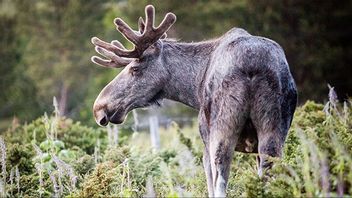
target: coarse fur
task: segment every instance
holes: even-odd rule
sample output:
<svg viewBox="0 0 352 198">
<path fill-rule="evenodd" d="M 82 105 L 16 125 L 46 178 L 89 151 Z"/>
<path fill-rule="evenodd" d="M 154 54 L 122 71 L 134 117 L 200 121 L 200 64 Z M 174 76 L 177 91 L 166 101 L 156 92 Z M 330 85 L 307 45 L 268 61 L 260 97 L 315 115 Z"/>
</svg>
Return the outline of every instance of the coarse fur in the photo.
<svg viewBox="0 0 352 198">
<path fill-rule="evenodd" d="M 272 166 L 267 157 L 280 157 L 287 133 L 290 126 L 297 101 L 297 93 L 295 84 L 289 69 L 283 49 L 275 42 L 269 39 L 252 35 L 240 28 L 233 28 L 220 38 L 198 43 L 183 43 L 172 40 L 163 39 L 159 40 L 145 50 L 141 57 L 132 61 L 101 92 L 95 102 L 93 110 L 97 122 L 103 126 L 110 122 L 118 124 L 123 122 L 128 112 L 136 108 L 149 106 L 165 98 L 177 101 L 199 110 L 199 130 L 205 146 L 203 158 L 203 163 L 206 174 L 209 196 L 221 197 L 225 196 L 230 167 L 234 150 L 249 153 L 259 153 L 258 162 L 258 174 L 262 175 L 264 170 Z"/>
</svg>

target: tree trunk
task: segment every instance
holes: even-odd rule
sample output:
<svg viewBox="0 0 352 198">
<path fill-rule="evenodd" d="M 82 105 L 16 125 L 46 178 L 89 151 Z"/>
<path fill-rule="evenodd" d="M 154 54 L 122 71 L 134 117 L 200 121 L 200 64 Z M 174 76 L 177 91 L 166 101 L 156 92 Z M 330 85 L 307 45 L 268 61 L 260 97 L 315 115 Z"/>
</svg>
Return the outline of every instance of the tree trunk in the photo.
<svg viewBox="0 0 352 198">
<path fill-rule="evenodd" d="M 60 93 L 59 106 L 59 112 L 60 116 L 64 116 L 66 113 L 67 104 L 68 94 L 68 86 L 64 84 L 61 89 Z"/>
</svg>

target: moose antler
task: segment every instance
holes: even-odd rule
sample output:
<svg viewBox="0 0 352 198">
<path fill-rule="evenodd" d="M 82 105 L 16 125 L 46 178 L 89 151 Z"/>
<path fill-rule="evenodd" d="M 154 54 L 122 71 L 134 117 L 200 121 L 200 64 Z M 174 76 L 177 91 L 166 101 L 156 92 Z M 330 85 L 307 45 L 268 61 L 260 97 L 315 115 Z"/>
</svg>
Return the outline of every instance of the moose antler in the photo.
<svg viewBox="0 0 352 198">
<path fill-rule="evenodd" d="M 117 56 L 117 55 L 112 52 L 105 49 L 101 47 L 96 46 L 95 49 L 99 54 L 111 60 L 106 60 L 96 56 L 94 56 L 91 58 L 92 62 L 105 67 L 110 67 L 114 68 L 123 67 L 129 64 L 132 60 L 132 59 L 125 58 Z M 125 49 L 121 43 L 116 40 L 115 40 L 111 42 L 111 44 L 122 49 Z M 93 37 L 92 42 L 94 43 L 93 39 L 96 39 L 94 38 Z M 103 41 L 101 41 L 101 42 L 102 42 L 109 44 Z"/>
<path fill-rule="evenodd" d="M 110 43 L 103 41 L 96 37 L 92 37 L 92 43 L 97 46 L 96 49 L 97 52 L 110 60 L 105 60 L 95 56 L 92 57 L 92 61 L 100 65 L 108 67 L 119 67 L 126 66 L 132 60 L 129 58 L 139 58 L 146 49 L 157 41 L 161 38 L 165 37 L 168 30 L 174 23 L 176 20 L 176 16 L 172 13 L 167 13 L 160 25 L 156 28 L 154 27 L 155 11 L 154 7 L 152 5 L 148 5 L 145 9 L 146 19 L 146 24 L 141 17 L 138 22 L 139 26 L 139 32 L 136 32 L 130 28 L 130 26 L 121 19 L 117 17 L 114 21 L 118 31 L 128 40 L 134 44 L 134 50 L 128 50 L 122 46 L 122 44 L 117 41 Z"/>
</svg>

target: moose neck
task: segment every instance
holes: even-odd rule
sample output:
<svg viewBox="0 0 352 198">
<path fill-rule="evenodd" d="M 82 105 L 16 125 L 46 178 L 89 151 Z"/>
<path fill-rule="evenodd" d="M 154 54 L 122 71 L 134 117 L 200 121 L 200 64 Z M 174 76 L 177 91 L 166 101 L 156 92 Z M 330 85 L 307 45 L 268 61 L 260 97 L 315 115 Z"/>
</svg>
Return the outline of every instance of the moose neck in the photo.
<svg viewBox="0 0 352 198">
<path fill-rule="evenodd" d="M 198 94 L 199 90 L 202 86 L 202 80 L 204 76 L 210 61 L 211 55 L 213 51 L 216 41 L 211 41 L 196 43 L 179 43 L 172 41 L 163 41 L 163 57 L 164 65 L 167 69 L 170 75 L 170 78 L 164 88 L 165 98 L 180 102 L 185 104 L 196 109 L 199 109 L 199 105 L 200 103 Z"/>
</svg>

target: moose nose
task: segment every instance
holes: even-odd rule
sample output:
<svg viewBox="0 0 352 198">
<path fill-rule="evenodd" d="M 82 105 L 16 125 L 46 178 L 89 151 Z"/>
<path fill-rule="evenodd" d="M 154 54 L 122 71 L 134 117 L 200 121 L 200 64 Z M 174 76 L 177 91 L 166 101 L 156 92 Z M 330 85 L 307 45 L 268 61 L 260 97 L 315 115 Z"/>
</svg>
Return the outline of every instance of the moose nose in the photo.
<svg viewBox="0 0 352 198">
<path fill-rule="evenodd" d="M 109 122 L 107 116 L 106 115 L 100 119 L 99 124 L 102 126 L 106 126 L 108 123 Z"/>
<path fill-rule="evenodd" d="M 99 109 L 101 110 L 95 111 L 94 115 L 95 113 L 95 119 L 98 125 L 99 124 L 101 126 L 106 126 L 109 122 L 108 117 L 104 110 L 103 109 Z"/>
</svg>

